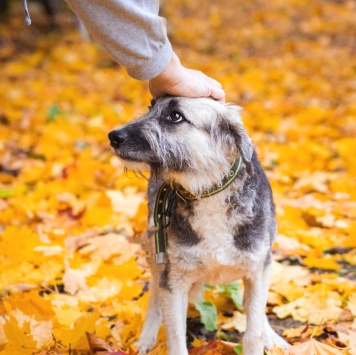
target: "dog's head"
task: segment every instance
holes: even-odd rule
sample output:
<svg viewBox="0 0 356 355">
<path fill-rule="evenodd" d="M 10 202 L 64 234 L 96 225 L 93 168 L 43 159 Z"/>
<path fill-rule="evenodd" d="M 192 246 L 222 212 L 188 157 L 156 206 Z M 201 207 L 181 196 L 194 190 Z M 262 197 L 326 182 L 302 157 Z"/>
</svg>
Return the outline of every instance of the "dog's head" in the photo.
<svg viewBox="0 0 356 355">
<path fill-rule="evenodd" d="M 209 98 L 200 98 L 166 97 L 153 100 L 148 113 L 124 126 L 109 133 L 110 142 L 116 153 L 124 162 L 127 167 L 134 170 L 145 170 L 149 168 L 152 174 L 157 174 L 169 179 L 173 179 L 187 187 L 189 180 L 194 177 L 195 182 L 200 179 L 199 188 L 206 188 L 220 179 L 229 168 L 232 161 L 240 154 L 243 159 L 248 173 L 253 174 L 251 162 L 253 151 L 253 145 L 245 130 L 239 114 L 240 108 L 229 104 L 222 104 Z"/>
</svg>

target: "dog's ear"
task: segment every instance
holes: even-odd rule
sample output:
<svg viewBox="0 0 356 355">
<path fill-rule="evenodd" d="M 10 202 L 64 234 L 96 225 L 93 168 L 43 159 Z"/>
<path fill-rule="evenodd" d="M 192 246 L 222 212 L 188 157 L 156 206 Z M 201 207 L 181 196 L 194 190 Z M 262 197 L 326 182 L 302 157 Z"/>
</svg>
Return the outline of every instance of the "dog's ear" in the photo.
<svg viewBox="0 0 356 355">
<path fill-rule="evenodd" d="M 240 153 L 244 163 L 245 163 L 247 172 L 251 177 L 253 174 L 252 157 L 254 150 L 252 142 L 250 138 L 247 134 L 244 127 L 243 123 L 241 119 L 240 112 L 243 109 L 239 106 L 227 105 L 228 115 L 227 119 L 231 130 Z"/>
</svg>

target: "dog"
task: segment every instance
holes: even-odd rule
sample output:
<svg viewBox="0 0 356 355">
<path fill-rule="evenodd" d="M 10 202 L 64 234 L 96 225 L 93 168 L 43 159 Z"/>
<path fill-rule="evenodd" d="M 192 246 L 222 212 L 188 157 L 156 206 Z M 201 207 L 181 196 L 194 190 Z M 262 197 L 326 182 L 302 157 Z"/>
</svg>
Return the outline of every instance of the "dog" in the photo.
<svg viewBox="0 0 356 355">
<path fill-rule="evenodd" d="M 115 153 L 124 163 L 127 168 L 137 171 L 150 171 L 148 192 L 149 216 L 148 228 L 143 239 L 151 271 L 150 294 L 146 319 L 137 345 L 140 354 L 145 354 L 155 345 L 162 318 L 166 332 L 169 355 L 187 355 L 186 336 L 186 318 L 188 299 L 200 297 L 203 284 L 225 284 L 242 278 L 244 283 L 244 308 L 247 318 L 247 327 L 242 342 L 244 355 L 262 355 L 264 347 L 270 349 L 274 344 L 285 349 L 289 344 L 271 328 L 265 313 L 268 293 L 271 264 L 271 247 L 276 231 L 275 213 L 270 185 L 258 159 L 252 142 L 245 130 L 240 115 L 240 107 L 229 104 L 223 104 L 208 98 L 163 97 L 153 100 L 148 112 L 141 117 L 109 133 L 110 143 Z"/>
</svg>

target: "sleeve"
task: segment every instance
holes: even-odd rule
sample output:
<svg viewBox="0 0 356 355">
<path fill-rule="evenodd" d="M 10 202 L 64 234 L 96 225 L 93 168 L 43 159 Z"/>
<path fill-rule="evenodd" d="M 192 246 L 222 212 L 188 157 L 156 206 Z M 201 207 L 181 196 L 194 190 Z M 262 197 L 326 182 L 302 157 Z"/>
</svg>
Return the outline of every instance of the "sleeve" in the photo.
<svg viewBox="0 0 356 355">
<path fill-rule="evenodd" d="M 141 80 L 148 80 L 154 78 L 166 68 L 172 56 L 172 48 L 165 31 L 163 24 L 162 18 L 158 16 L 159 6 L 158 0 L 66 0 L 69 5 L 82 21 L 89 32 L 97 42 L 101 44 L 110 55 L 119 63 L 124 66 L 131 77 Z"/>
</svg>

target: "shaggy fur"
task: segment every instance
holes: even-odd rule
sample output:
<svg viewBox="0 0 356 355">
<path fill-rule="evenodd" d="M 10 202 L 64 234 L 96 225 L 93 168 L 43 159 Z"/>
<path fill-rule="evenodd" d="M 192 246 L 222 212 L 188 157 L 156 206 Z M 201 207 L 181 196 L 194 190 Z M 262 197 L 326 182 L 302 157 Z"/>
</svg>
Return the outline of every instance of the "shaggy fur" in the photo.
<svg viewBox="0 0 356 355">
<path fill-rule="evenodd" d="M 144 354 L 155 345 L 162 318 L 165 326 L 170 355 L 188 355 L 185 338 L 188 297 L 200 297 L 200 291 L 204 283 L 212 284 L 226 284 L 242 277 L 244 281 L 244 307 L 247 318 L 247 328 L 243 340 L 244 355 L 261 355 L 264 347 L 271 348 L 274 343 L 284 348 L 289 345 L 271 329 L 265 314 L 271 262 L 271 247 L 276 229 L 275 225 L 274 208 L 270 186 L 259 162 L 251 141 L 245 131 L 239 114 L 240 108 L 232 105 L 222 104 L 210 99 L 196 99 L 176 97 L 168 97 L 154 100 L 148 114 L 108 134 L 112 147 L 128 168 L 140 171 L 149 169 L 151 176 L 148 192 L 150 216 L 148 230 L 145 235 L 145 247 L 152 273 L 150 287 L 151 291 L 146 319 L 138 344 L 139 354 Z M 225 190 L 211 197 L 190 201 L 177 198 L 173 204 L 171 221 L 168 228 L 167 264 L 157 265 L 155 261 L 153 212 L 155 199 L 159 187 L 164 180 L 181 185 L 186 189 L 198 195 L 209 189 L 215 183 L 221 181 L 229 170 L 230 164 L 240 155 L 244 161 L 236 179 Z"/>
</svg>

